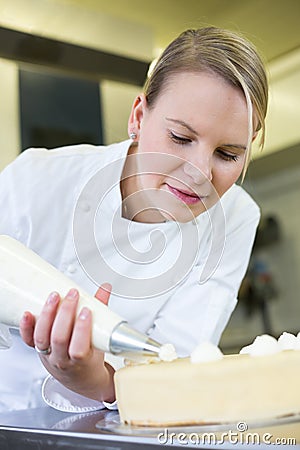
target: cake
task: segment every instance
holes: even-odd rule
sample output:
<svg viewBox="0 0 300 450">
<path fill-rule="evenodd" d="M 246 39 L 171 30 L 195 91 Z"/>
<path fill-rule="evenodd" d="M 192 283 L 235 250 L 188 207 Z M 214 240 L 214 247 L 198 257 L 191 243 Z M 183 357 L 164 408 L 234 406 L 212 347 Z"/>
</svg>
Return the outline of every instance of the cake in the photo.
<svg viewBox="0 0 300 450">
<path fill-rule="evenodd" d="M 149 364 L 129 365 L 116 372 L 115 377 L 116 393 L 121 422 L 135 426 L 156 426 L 161 427 L 232 423 L 242 420 L 251 423 L 300 413 L 300 391 L 299 387 L 300 371 L 300 332 L 298 337 L 285 333 L 278 341 L 273 337 L 265 335 L 257 338 L 252 345 L 245 347 L 238 355 L 224 355 L 210 344 L 200 345 L 189 358 L 179 358 L 170 362 L 160 362 Z"/>
</svg>

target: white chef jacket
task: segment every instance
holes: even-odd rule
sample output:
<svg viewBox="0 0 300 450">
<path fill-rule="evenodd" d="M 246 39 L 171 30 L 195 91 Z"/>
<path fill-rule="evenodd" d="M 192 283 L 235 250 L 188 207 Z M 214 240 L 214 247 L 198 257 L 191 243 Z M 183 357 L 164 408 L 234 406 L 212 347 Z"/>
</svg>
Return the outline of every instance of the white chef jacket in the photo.
<svg viewBox="0 0 300 450">
<path fill-rule="evenodd" d="M 162 343 L 172 342 L 180 356 L 188 355 L 200 341 L 210 341 L 217 344 L 235 306 L 240 283 L 246 271 L 260 215 L 258 206 L 240 186 L 234 185 L 224 194 L 220 202 L 191 222 L 180 225 L 172 221 L 160 224 L 148 224 L 131 222 L 121 217 L 121 197 L 119 183 L 125 159 L 131 140 L 107 146 L 77 145 L 52 150 L 40 149 L 30 149 L 24 152 L 0 174 L 0 234 L 7 234 L 22 242 L 93 295 L 101 283 L 110 282 L 114 288 L 108 306 L 123 317 L 135 328 Z M 102 408 L 103 404 L 83 397 L 68 390 L 49 376 L 42 389 L 45 400 L 54 407 L 62 410 L 79 412 Z M 10 350 L 0 351 L 0 361 L 6 353 L 5 368 L 9 371 L 9 358 L 13 358 L 14 347 Z M 117 368 L 121 365 L 120 359 L 108 356 L 107 360 Z M 27 367 L 28 351 L 23 360 L 18 361 L 19 367 Z"/>
</svg>

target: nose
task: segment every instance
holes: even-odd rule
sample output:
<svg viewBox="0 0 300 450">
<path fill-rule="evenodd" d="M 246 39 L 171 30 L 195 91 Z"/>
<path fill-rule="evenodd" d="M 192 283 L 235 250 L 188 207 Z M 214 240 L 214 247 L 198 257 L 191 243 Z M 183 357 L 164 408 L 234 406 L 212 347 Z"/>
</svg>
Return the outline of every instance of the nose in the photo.
<svg viewBox="0 0 300 450">
<path fill-rule="evenodd" d="M 205 182 L 212 180 L 212 160 L 211 155 L 206 154 L 205 156 L 203 154 L 191 160 L 185 161 L 183 169 L 186 175 L 190 176 L 195 184 L 202 184 Z"/>
</svg>

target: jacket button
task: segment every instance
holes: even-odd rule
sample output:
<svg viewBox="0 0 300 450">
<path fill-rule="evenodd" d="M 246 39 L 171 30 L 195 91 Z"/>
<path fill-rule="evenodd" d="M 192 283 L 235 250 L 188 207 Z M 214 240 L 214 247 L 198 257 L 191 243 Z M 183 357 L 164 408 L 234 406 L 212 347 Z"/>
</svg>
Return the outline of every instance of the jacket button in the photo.
<svg viewBox="0 0 300 450">
<path fill-rule="evenodd" d="M 74 264 L 70 264 L 67 269 L 68 272 L 72 274 L 76 272 L 76 268 Z"/>
<path fill-rule="evenodd" d="M 89 203 L 85 202 L 82 202 L 81 207 L 82 211 L 85 212 L 89 212 L 91 209 L 91 205 L 90 207 Z"/>
</svg>

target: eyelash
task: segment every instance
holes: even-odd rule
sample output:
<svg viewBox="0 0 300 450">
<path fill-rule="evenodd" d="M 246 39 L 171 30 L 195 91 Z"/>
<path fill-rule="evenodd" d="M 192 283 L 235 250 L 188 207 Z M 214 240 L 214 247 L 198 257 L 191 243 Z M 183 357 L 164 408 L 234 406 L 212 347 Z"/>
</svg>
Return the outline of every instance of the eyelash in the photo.
<svg viewBox="0 0 300 450">
<path fill-rule="evenodd" d="M 181 137 L 175 134 L 171 131 L 170 130 L 169 134 L 172 141 L 179 145 L 186 145 L 191 143 L 192 141 L 191 139 L 187 138 Z M 239 156 L 240 155 L 234 155 L 227 153 L 223 150 L 221 149 L 217 149 L 217 152 L 223 160 L 227 161 L 231 161 L 235 162 L 238 160 Z"/>
<path fill-rule="evenodd" d="M 226 161 L 231 161 L 236 162 L 238 160 L 239 156 L 240 155 L 237 155 L 229 154 L 224 151 L 220 149 L 217 149 L 218 154 L 222 157 L 221 158 L 225 160 Z"/>
<path fill-rule="evenodd" d="M 192 141 L 191 139 L 187 138 L 181 137 L 175 134 L 171 131 L 170 130 L 169 135 L 171 139 L 171 140 L 177 144 L 182 145 L 190 144 Z"/>
</svg>

